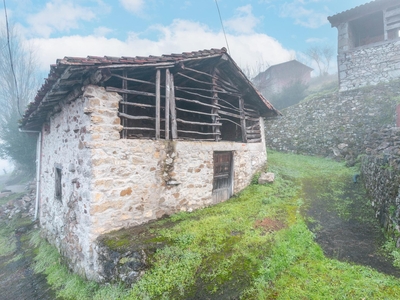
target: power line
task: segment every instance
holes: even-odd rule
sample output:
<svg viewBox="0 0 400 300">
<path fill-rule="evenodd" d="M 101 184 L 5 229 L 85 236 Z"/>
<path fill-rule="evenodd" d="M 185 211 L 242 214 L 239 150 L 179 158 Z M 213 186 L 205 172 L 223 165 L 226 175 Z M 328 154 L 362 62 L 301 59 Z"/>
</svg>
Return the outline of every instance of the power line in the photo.
<svg viewBox="0 0 400 300">
<path fill-rule="evenodd" d="M 13 63 L 12 54 L 10 43 L 9 29 L 7 11 L 6 4 L 5 0 L 3 0 L 4 9 L 5 15 L 6 26 L 7 38 L 7 43 L 10 61 L 11 70 L 13 75 L 15 85 L 17 101 L 17 107 L 19 115 L 22 117 L 22 115 L 20 109 L 20 100 L 18 90 L 18 86 L 16 77 Z"/>
<path fill-rule="evenodd" d="M 230 53 L 230 51 L 228 42 L 227 37 L 225 31 L 225 30 L 222 19 L 219 7 L 217 0 L 215 0 L 215 1 L 217 8 L 221 24 L 225 39 L 229 55 Z"/>
</svg>

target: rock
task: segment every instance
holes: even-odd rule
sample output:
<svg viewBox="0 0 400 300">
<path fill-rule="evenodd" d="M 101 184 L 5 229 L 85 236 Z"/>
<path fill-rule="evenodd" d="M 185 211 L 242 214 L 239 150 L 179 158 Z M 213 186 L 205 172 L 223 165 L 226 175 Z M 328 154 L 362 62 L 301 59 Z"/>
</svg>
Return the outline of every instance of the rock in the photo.
<svg viewBox="0 0 400 300">
<path fill-rule="evenodd" d="M 377 149 L 378 150 L 382 150 L 388 148 L 390 145 L 391 144 L 387 142 L 383 142 Z"/>
<path fill-rule="evenodd" d="M 342 143 L 340 144 L 336 147 L 340 150 L 342 150 L 346 148 L 347 146 L 348 148 L 348 144 Z"/>
<path fill-rule="evenodd" d="M 340 151 L 336 148 L 332 148 L 333 154 L 337 157 L 341 156 L 341 155 Z"/>
<path fill-rule="evenodd" d="M 265 172 L 267 173 L 262 173 L 258 180 L 258 184 L 274 183 L 272 182 L 274 182 L 275 174 L 270 172 Z"/>
</svg>

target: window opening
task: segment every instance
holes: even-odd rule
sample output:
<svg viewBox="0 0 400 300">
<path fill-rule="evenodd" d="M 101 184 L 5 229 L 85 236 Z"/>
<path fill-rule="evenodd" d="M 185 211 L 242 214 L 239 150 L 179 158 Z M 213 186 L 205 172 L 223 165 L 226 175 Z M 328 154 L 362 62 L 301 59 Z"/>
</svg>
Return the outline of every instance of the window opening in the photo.
<svg viewBox="0 0 400 300">
<path fill-rule="evenodd" d="M 349 23 L 350 27 L 350 37 L 352 41 L 353 46 L 357 47 L 374 43 L 384 40 L 384 31 L 383 12 L 381 11 L 354 20 Z"/>
<path fill-rule="evenodd" d="M 393 7 L 387 9 L 385 13 L 385 18 L 387 34 L 387 38 L 390 40 L 391 39 L 396 39 L 400 37 L 400 5 Z"/>
<path fill-rule="evenodd" d="M 58 200 L 62 200 L 62 169 L 61 165 L 56 164 L 55 167 L 55 198 Z"/>
</svg>

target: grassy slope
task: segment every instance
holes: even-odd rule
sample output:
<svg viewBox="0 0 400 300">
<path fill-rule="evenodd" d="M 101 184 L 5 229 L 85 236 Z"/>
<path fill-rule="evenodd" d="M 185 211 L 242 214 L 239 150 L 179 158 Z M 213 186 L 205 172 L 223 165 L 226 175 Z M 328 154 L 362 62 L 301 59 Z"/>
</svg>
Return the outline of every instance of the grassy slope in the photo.
<svg viewBox="0 0 400 300">
<path fill-rule="evenodd" d="M 350 178 L 356 170 L 345 168 L 342 164 L 319 158 L 291 155 L 271 152 L 268 158 L 269 165 L 268 170 L 276 173 L 276 181 L 270 185 L 251 185 L 241 193 L 227 202 L 191 213 L 180 213 L 158 222 L 156 227 L 151 226 L 151 235 L 155 235 L 154 241 L 160 241 L 167 245 L 156 253 L 151 259 L 152 266 L 133 288 L 125 290 L 120 286 L 101 286 L 83 281 L 78 277 L 69 275 L 67 269 L 58 265 L 58 254 L 53 248 L 36 238 L 38 249 L 37 270 L 47 273 L 49 282 L 58 284 L 60 296 L 69 299 L 230 299 L 234 298 L 253 299 L 400 299 L 400 281 L 366 267 L 352 265 L 324 257 L 321 249 L 313 240 L 314 236 L 308 229 L 300 213 L 301 206 L 307 202 L 302 191 L 301 180 L 319 180 L 329 177 L 329 184 L 321 186 L 337 193 L 340 200 L 340 184 L 344 178 Z M 278 226 L 262 226 L 262 224 L 274 224 Z"/>
</svg>

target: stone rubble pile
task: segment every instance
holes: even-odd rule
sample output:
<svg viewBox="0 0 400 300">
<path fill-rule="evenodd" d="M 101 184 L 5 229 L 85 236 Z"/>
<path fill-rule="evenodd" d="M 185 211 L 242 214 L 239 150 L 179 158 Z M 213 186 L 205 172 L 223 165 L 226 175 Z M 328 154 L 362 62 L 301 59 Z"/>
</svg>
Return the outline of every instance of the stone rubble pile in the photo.
<svg viewBox="0 0 400 300">
<path fill-rule="evenodd" d="M 32 182 L 27 184 L 25 189 L 26 193 L 17 198 L 12 200 L 11 200 L 4 204 L 0 206 L 0 221 L 9 220 L 16 216 L 33 218 L 34 214 L 36 194 L 36 187 L 34 182 Z M 9 190 L 5 189 L 5 190 L 0 191 L 0 200 L 7 198 L 12 198 L 13 193 Z"/>
</svg>

